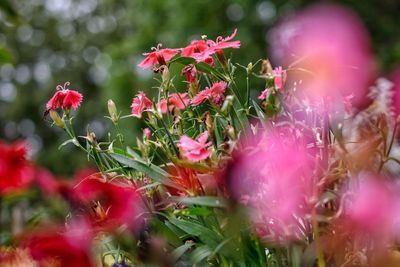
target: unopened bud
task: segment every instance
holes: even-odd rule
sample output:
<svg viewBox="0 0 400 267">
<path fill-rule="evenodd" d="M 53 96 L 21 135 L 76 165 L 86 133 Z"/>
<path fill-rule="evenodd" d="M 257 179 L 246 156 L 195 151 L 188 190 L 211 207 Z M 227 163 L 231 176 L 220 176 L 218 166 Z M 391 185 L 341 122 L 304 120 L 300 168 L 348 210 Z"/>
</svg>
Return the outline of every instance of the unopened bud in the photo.
<svg viewBox="0 0 400 267">
<path fill-rule="evenodd" d="M 168 67 L 165 65 L 164 65 L 160 67 L 160 70 L 162 75 L 162 79 L 163 83 L 168 83 L 170 79 L 170 73 Z"/>
<path fill-rule="evenodd" d="M 233 104 L 234 97 L 232 95 L 228 95 L 230 96 L 227 96 L 222 106 L 221 111 L 223 114 L 227 114 L 230 108 Z"/>
<path fill-rule="evenodd" d="M 107 101 L 108 111 L 111 119 L 114 124 L 116 124 L 118 122 L 119 118 L 117 111 L 117 109 L 115 103 L 111 99 Z"/>
<path fill-rule="evenodd" d="M 65 127 L 65 123 L 64 122 L 59 115 L 55 110 L 50 110 L 49 113 L 50 116 L 53 121 L 58 127 L 63 128 Z"/>
<path fill-rule="evenodd" d="M 247 66 L 246 69 L 247 75 L 250 75 L 251 74 L 253 69 L 253 65 L 251 61 Z"/>
<path fill-rule="evenodd" d="M 227 134 L 231 140 L 235 140 L 236 139 L 236 135 L 235 130 L 231 125 L 228 125 L 226 129 Z"/>
<path fill-rule="evenodd" d="M 98 144 L 97 143 L 96 138 L 96 136 L 94 132 L 90 132 L 88 133 L 86 138 L 89 142 L 90 143 L 94 145 Z"/>
<path fill-rule="evenodd" d="M 206 124 L 206 127 L 209 134 L 212 135 L 213 133 L 214 128 L 213 121 L 211 115 L 209 111 L 206 111 L 203 116 L 204 123 Z"/>
</svg>

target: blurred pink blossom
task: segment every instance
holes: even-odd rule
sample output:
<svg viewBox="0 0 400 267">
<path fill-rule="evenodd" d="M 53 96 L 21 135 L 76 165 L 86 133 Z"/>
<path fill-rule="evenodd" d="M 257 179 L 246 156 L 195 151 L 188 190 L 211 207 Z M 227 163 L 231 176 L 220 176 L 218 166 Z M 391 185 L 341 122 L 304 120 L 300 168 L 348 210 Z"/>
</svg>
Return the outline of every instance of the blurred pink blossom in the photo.
<svg viewBox="0 0 400 267">
<path fill-rule="evenodd" d="M 359 19 L 350 11 L 337 5 L 317 4 L 298 13 L 279 24 L 270 32 L 269 37 L 273 54 L 277 63 L 287 66 L 290 72 L 291 82 L 297 82 L 296 86 L 298 90 L 306 91 L 310 97 L 319 99 L 321 97 L 330 96 L 334 98 L 354 94 L 354 104 L 365 100 L 366 92 L 374 74 L 375 66 L 369 43 L 368 35 Z"/>
<path fill-rule="evenodd" d="M 277 131 L 263 136 L 258 136 L 240 151 L 231 171 L 231 184 L 233 193 L 236 198 L 244 200 L 244 204 L 250 208 L 250 219 L 261 238 L 274 242 L 285 242 L 294 239 L 300 239 L 303 234 L 302 225 L 307 225 L 306 214 L 310 212 L 310 206 L 308 201 L 312 196 L 312 162 L 304 145 L 295 142 L 286 136 L 280 136 Z"/>
</svg>

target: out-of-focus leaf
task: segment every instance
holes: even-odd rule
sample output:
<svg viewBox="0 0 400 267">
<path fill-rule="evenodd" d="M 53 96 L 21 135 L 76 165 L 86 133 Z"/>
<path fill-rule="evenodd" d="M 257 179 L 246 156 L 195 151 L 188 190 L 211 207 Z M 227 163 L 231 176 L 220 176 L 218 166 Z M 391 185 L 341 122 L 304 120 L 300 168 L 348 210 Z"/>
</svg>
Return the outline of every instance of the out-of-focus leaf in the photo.
<svg viewBox="0 0 400 267">
<path fill-rule="evenodd" d="M 170 63 L 169 64 L 175 63 L 179 63 L 185 65 L 193 64 L 195 63 L 195 59 L 194 59 L 190 57 L 187 57 L 182 56 L 174 58 L 168 62 Z"/>
<path fill-rule="evenodd" d="M 200 196 L 198 197 L 188 197 L 180 199 L 177 199 L 178 202 L 182 204 L 191 205 L 197 205 L 211 207 L 222 208 L 226 207 L 225 201 L 222 199 L 217 197 L 207 196 Z"/>
<path fill-rule="evenodd" d="M 195 244 L 193 243 L 186 243 L 182 245 L 177 248 L 172 252 L 172 256 L 177 260 L 178 259 L 187 251 Z"/>
<path fill-rule="evenodd" d="M 177 210 L 176 213 L 177 215 L 190 216 L 201 216 L 205 217 L 210 215 L 211 214 L 211 210 L 209 208 L 203 207 L 190 207 L 192 208 L 188 208 Z"/>
<path fill-rule="evenodd" d="M 199 246 L 192 252 L 191 259 L 194 265 L 202 261 L 208 257 L 212 255 L 213 252 L 206 246 Z"/>
<path fill-rule="evenodd" d="M 215 249 L 219 244 L 221 241 L 217 233 L 204 226 L 197 223 L 186 220 L 181 219 L 177 219 L 173 217 L 170 217 L 169 220 L 170 222 L 190 235 L 198 237 L 203 243 L 208 245 L 211 249 Z"/>
</svg>

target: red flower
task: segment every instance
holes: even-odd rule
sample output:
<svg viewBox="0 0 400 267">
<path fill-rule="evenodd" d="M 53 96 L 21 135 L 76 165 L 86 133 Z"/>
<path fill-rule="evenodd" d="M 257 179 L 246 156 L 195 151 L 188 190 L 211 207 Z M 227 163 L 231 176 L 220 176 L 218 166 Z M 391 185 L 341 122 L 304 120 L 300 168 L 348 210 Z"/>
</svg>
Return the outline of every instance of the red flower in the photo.
<svg viewBox="0 0 400 267">
<path fill-rule="evenodd" d="M 24 189 L 28 187 L 32 181 L 33 177 L 33 173 L 32 168 L 30 164 L 26 159 L 27 149 L 25 143 L 19 141 L 10 145 L 0 142 L 0 195 L 5 193 L 12 192 L 17 190 Z"/>
<path fill-rule="evenodd" d="M 211 153 L 207 148 L 207 147 L 211 145 L 211 142 L 207 142 L 208 138 L 208 132 L 206 131 L 201 134 L 200 134 L 196 140 L 194 140 L 189 137 L 185 135 L 180 137 L 179 141 L 178 146 L 181 150 L 183 152 L 183 156 L 189 160 L 194 162 L 199 161 L 205 159 L 209 157 Z"/>
<path fill-rule="evenodd" d="M 227 82 L 215 82 L 212 86 L 211 88 L 206 87 L 206 88 L 193 97 L 192 101 L 192 105 L 195 106 L 199 105 L 202 102 L 206 99 L 207 99 L 211 102 L 216 105 L 220 105 L 224 99 L 224 93 L 227 86 Z"/>
<path fill-rule="evenodd" d="M 70 83 L 66 82 L 63 86 L 59 85 L 57 86 L 57 90 L 58 90 L 54 95 L 48 102 L 46 106 L 47 110 L 55 109 L 59 108 L 66 109 L 72 109 L 70 108 L 76 109 L 79 107 L 82 101 L 82 95 L 78 92 L 74 90 L 67 89 L 66 87 L 68 87 Z"/>
<path fill-rule="evenodd" d="M 135 98 L 134 97 L 133 102 L 131 106 L 132 110 L 132 114 L 134 117 L 141 118 L 143 112 L 147 109 L 151 109 L 153 108 L 153 104 L 150 99 L 148 99 L 143 91 L 139 91 Z"/>
<path fill-rule="evenodd" d="M 191 84 L 195 82 L 196 82 L 197 76 L 197 71 L 194 65 L 192 64 L 190 64 L 186 66 L 182 69 L 182 74 L 180 75 L 185 75 L 186 77 L 187 82 Z"/>
<path fill-rule="evenodd" d="M 215 42 L 211 40 L 196 40 L 192 41 L 189 45 L 182 49 L 182 56 L 192 57 L 198 62 L 205 62 L 211 65 L 214 63 L 211 57 L 214 53 L 221 53 L 222 50 L 228 48 L 240 48 L 240 41 L 236 40 L 237 41 L 231 41 L 235 36 L 237 32 L 236 28 L 232 35 L 225 38 L 219 36 Z"/>
<path fill-rule="evenodd" d="M 143 211 L 139 194 L 134 186 L 130 184 L 126 184 L 115 182 L 108 182 L 98 175 L 92 175 L 80 181 L 77 181 L 72 193 L 72 201 L 79 205 L 83 205 L 88 208 L 91 215 L 90 220 L 94 226 L 98 226 L 102 228 L 111 229 L 121 226 L 121 224 L 127 224 L 131 229 L 135 229 L 142 224 L 138 215 Z"/>
<path fill-rule="evenodd" d="M 79 225 L 75 225 L 66 231 L 62 229 L 54 227 L 47 228 L 34 234 L 25 240 L 24 245 L 29 251 L 33 259 L 39 263 L 39 266 L 53 266 L 68 267 L 72 266 L 79 267 L 88 267 L 95 266 L 90 258 L 91 233 L 85 224 L 80 223 Z"/>
<path fill-rule="evenodd" d="M 144 60 L 139 63 L 138 66 L 143 69 L 149 68 L 157 64 L 164 65 L 168 64 L 166 62 L 168 61 L 176 55 L 179 51 L 178 49 L 173 49 L 167 48 L 163 49 L 159 49 L 159 45 L 155 50 L 155 51 L 148 53 L 144 53 L 143 55 L 147 56 Z"/>
</svg>

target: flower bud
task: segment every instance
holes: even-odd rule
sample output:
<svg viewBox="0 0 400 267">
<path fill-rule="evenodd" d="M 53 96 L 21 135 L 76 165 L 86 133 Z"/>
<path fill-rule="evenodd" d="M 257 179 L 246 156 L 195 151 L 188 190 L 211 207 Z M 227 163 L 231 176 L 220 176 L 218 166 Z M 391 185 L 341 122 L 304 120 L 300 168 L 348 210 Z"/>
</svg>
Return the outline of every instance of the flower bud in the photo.
<svg viewBox="0 0 400 267">
<path fill-rule="evenodd" d="M 227 134 L 231 140 L 235 140 L 236 139 L 236 135 L 235 130 L 231 125 L 228 125 L 226 129 Z"/>
<path fill-rule="evenodd" d="M 253 69 L 253 65 L 251 61 L 250 64 L 249 62 L 246 68 L 247 75 L 250 75 L 251 74 Z"/>
<path fill-rule="evenodd" d="M 116 106 L 114 102 L 110 99 L 110 101 L 109 99 L 107 104 L 108 108 L 108 111 L 111 119 L 114 124 L 118 124 L 117 123 L 119 119 L 119 117 L 118 115 Z"/>
<path fill-rule="evenodd" d="M 168 83 L 170 79 L 170 73 L 168 67 L 165 65 L 161 66 L 160 68 L 162 76 L 162 82 L 164 83 Z"/>
<path fill-rule="evenodd" d="M 233 99 L 235 98 L 231 95 L 227 96 L 222 106 L 221 111 L 223 114 L 227 114 L 228 113 L 230 108 L 233 104 Z"/>
<path fill-rule="evenodd" d="M 212 117 L 209 111 L 206 111 L 203 116 L 204 123 L 206 124 L 206 127 L 209 134 L 212 135 L 213 133 L 214 127 Z"/>
<path fill-rule="evenodd" d="M 267 75 L 272 75 L 273 69 L 271 64 L 269 60 L 267 59 L 266 59 L 262 60 L 261 68 L 260 73 L 260 74 Z"/>
<path fill-rule="evenodd" d="M 61 128 L 65 128 L 65 124 L 64 122 L 59 115 L 55 110 L 51 110 L 50 109 L 49 114 L 54 123 L 55 124 L 59 127 Z"/>
</svg>

